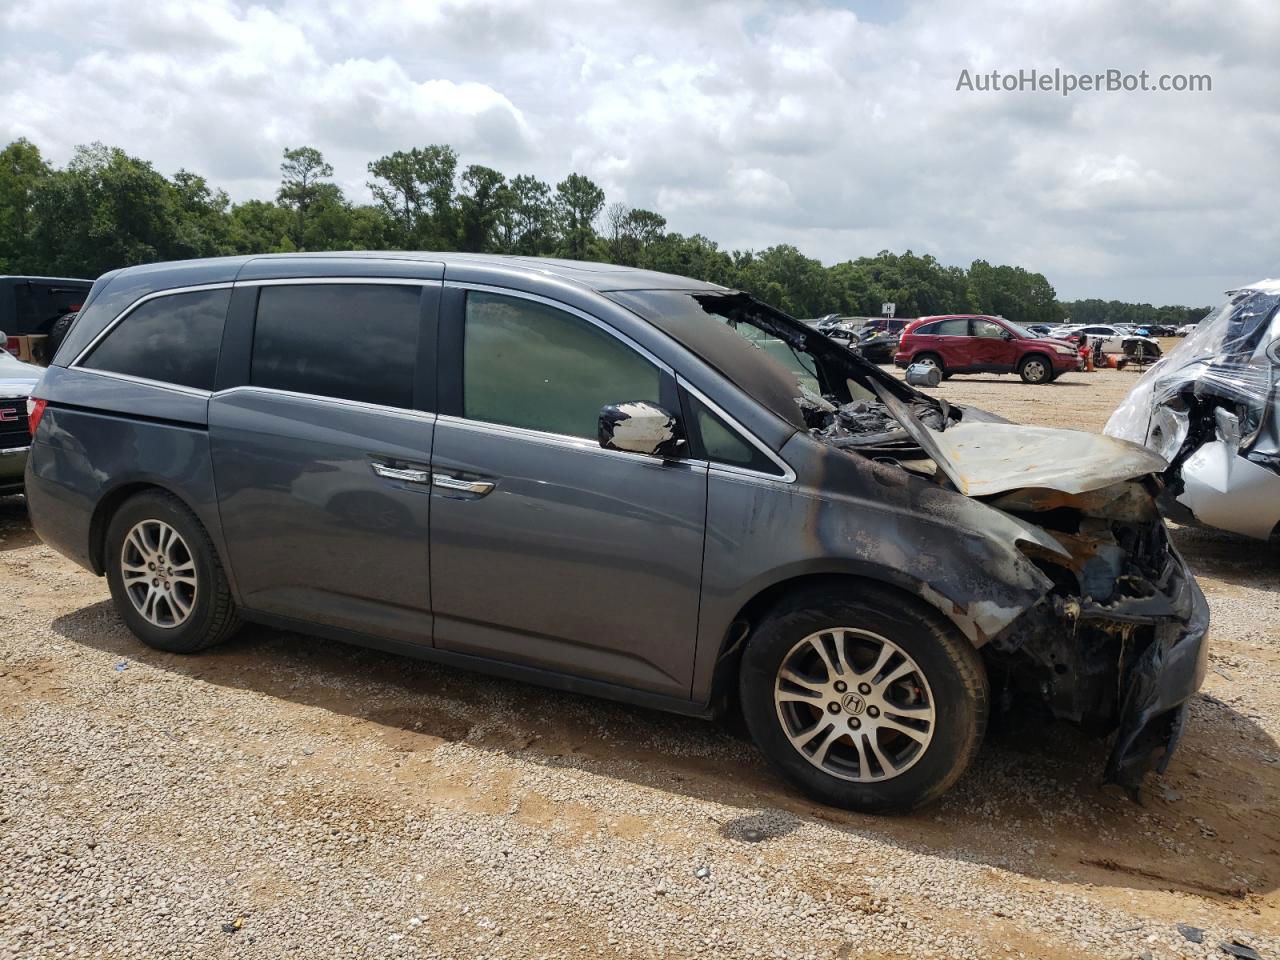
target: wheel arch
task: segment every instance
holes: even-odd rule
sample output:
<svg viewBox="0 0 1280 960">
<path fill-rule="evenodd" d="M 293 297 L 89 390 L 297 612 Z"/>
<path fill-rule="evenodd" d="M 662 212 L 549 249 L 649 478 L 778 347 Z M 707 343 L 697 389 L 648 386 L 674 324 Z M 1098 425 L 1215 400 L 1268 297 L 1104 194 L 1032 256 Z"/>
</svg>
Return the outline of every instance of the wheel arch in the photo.
<svg viewBox="0 0 1280 960">
<path fill-rule="evenodd" d="M 172 496 L 186 507 L 199 521 L 199 513 L 189 501 L 174 489 L 153 481 L 133 481 L 120 484 L 101 497 L 95 507 L 89 524 L 89 559 L 92 571 L 99 576 L 104 575 L 106 567 L 106 533 L 113 517 L 123 505 L 138 494 L 152 490 Z M 225 556 L 220 558 L 225 566 Z"/>
<path fill-rule="evenodd" d="M 760 588 L 742 604 L 721 638 L 711 682 L 710 701 L 712 712 L 719 714 L 736 709 L 738 668 L 743 648 L 759 621 L 784 598 L 802 590 L 821 589 L 856 591 L 862 586 L 872 586 L 879 592 L 889 591 L 900 596 L 904 604 L 924 608 L 952 625 L 977 649 L 990 639 L 961 608 L 929 585 L 887 569 L 876 568 L 869 570 L 820 570 L 789 573 Z"/>
<path fill-rule="evenodd" d="M 1045 382 L 1050 382 L 1054 379 L 1056 375 L 1052 357 L 1042 350 L 1037 349 L 1029 351 L 1020 358 L 1017 363 L 1017 370 L 1020 374 L 1026 363 L 1033 359 L 1041 359 L 1046 365 L 1048 372 Z"/>
</svg>

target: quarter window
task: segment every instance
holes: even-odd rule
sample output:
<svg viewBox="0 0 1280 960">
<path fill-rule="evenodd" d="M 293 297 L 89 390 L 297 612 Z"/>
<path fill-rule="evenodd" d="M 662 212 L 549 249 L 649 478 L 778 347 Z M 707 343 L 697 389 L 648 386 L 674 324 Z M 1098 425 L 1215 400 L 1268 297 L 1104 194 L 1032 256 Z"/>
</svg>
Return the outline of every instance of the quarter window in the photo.
<svg viewBox="0 0 1280 960">
<path fill-rule="evenodd" d="M 660 402 L 660 371 L 640 354 L 594 324 L 559 309 L 530 300 L 473 291 L 467 295 L 464 332 L 463 413 L 469 419 L 589 439 L 597 438 L 599 411 L 604 405 L 635 401 Z"/>
<path fill-rule="evenodd" d="M 82 365 L 89 368 L 205 390 L 213 389 L 224 324 L 231 291 L 222 289 L 169 295 L 147 301 L 128 314 L 92 351 Z"/>
<path fill-rule="evenodd" d="M 411 409 L 420 325 L 420 286 L 376 284 L 267 285 L 261 288 L 254 334 L 250 381 L 253 385 L 286 391 Z"/>
<path fill-rule="evenodd" d="M 779 471 L 776 465 L 756 447 L 742 437 L 694 396 L 690 395 L 688 399 L 691 406 L 705 455 L 710 462 L 729 465 L 777 475 Z"/>
</svg>

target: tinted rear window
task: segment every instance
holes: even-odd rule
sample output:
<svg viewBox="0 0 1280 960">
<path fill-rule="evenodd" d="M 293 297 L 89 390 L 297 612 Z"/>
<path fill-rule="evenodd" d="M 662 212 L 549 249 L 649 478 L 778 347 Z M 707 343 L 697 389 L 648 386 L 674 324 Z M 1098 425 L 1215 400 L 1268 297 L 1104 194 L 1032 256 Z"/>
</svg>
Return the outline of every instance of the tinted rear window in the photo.
<svg viewBox="0 0 1280 960">
<path fill-rule="evenodd" d="M 206 390 L 213 389 L 224 324 L 231 292 L 224 289 L 169 295 L 147 301 L 128 314 L 93 350 L 83 363 L 84 367 Z"/>
<path fill-rule="evenodd" d="M 421 287 L 412 285 L 313 284 L 309 285 L 272 285 L 261 288 L 255 328 L 250 380 L 253 385 L 300 393 L 406 408 L 413 406 L 413 389 L 420 324 Z"/>
</svg>

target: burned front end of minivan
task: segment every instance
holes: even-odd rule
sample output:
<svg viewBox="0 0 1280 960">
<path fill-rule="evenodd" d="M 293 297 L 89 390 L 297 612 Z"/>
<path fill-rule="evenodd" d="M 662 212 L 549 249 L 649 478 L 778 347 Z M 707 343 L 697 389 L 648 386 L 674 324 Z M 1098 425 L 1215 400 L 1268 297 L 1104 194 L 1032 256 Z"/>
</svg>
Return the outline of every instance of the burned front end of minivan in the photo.
<svg viewBox="0 0 1280 960">
<path fill-rule="evenodd" d="M 975 515 L 968 521 L 979 526 L 990 511 L 1019 520 L 1042 536 L 1018 538 L 1018 553 L 1042 576 L 1043 594 L 986 637 L 983 651 L 990 678 L 1005 706 L 1031 703 L 1096 735 L 1116 734 L 1104 773 L 1105 782 L 1118 784 L 1134 795 L 1147 771 L 1163 772 L 1181 735 L 1189 699 L 1202 684 L 1207 664 L 1208 608 L 1204 596 L 1171 542 L 1156 505 L 1163 459 L 1129 443 L 1085 433 L 996 422 L 975 411 L 941 411 L 923 416 L 883 389 L 879 400 L 935 469 L 934 477 L 968 497 Z"/>
<path fill-rule="evenodd" d="M 980 649 L 1000 704 L 1032 704 L 1099 735 L 1115 734 L 1104 778 L 1135 793 L 1147 771 L 1164 771 L 1183 728 L 1188 701 L 1204 680 L 1209 608 L 1169 536 L 1156 504 L 1166 460 L 1137 444 L 1101 435 L 1017 424 L 919 392 L 815 332 L 742 293 L 694 295 L 704 310 L 786 368 L 807 430 L 783 451 L 793 453 L 802 472 L 815 477 L 819 504 L 809 518 L 813 537 L 828 557 L 844 557 L 910 591 L 941 612 Z M 663 303 L 673 317 L 678 303 Z"/>
<path fill-rule="evenodd" d="M 1213 527 L 1260 540 L 1280 540 L 1280 281 L 1269 280 L 1229 293 L 1227 301 L 1198 324 L 1194 332 L 1144 375 L 1107 423 L 1106 434 L 1146 445 L 1169 461 L 1159 502 L 1166 516 L 1175 521 Z"/>
</svg>

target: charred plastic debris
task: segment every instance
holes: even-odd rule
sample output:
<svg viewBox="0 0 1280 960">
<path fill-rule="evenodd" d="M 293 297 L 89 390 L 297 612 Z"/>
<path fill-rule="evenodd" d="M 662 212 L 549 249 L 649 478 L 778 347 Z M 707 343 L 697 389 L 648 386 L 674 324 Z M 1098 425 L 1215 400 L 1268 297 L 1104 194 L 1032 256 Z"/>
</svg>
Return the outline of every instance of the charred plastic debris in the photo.
<svg viewBox="0 0 1280 960">
<path fill-rule="evenodd" d="M 1166 515 L 1177 521 L 1215 527 L 1262 540 L 1280 541 L 1280 281 L 1269 280 L 1229 293 L 1228 300 L 1198 325 L 1194 332 L 1145 374 L 1107 423 L 1106 434 L 1146 445 L 1168 461 L 1160 503 Z"/>
<path fill-rule="evenodd" d="M 837 450 L 906 471 L 925 484 L 935 484 L 969 498 L 959 502 L 974 525 L 996 527 L 999 513 L 1017 520 L 1029 533 L 1017 547 L 1040 574 L 1042 594 L 1020 609 L 992 609 L 977 592 L 967 610 L 954 612 L 969 617 L 1003 707 L 1032 703 L 1099 736 L 1117 732 L 1103 777 L 1134 794 L 1146 772 L 1165 768 L 1183 727 L 1187 700 L 1204 679 L 1208 617 L 1206 601 L 1171 544 L 1156 505 L 1164 459 L 1129 442 L 1093 434 L 1013 424 L 974 408 L 959 408 L 912 390 L 855 355 L 827 350 L 823 339 L 752 302 L 752 307 L 725 314 L 731 324 L 747 322 L 812 360 L 800 367 L 813 373 L 821 392 L 801 386 L 797 402 L 812 436 Z M 843 385 L 848 396 L 821 388 L 830 382 Z M 956 579 L 972 578 L 973 570 L 953 570 Z"/>
</svg>

